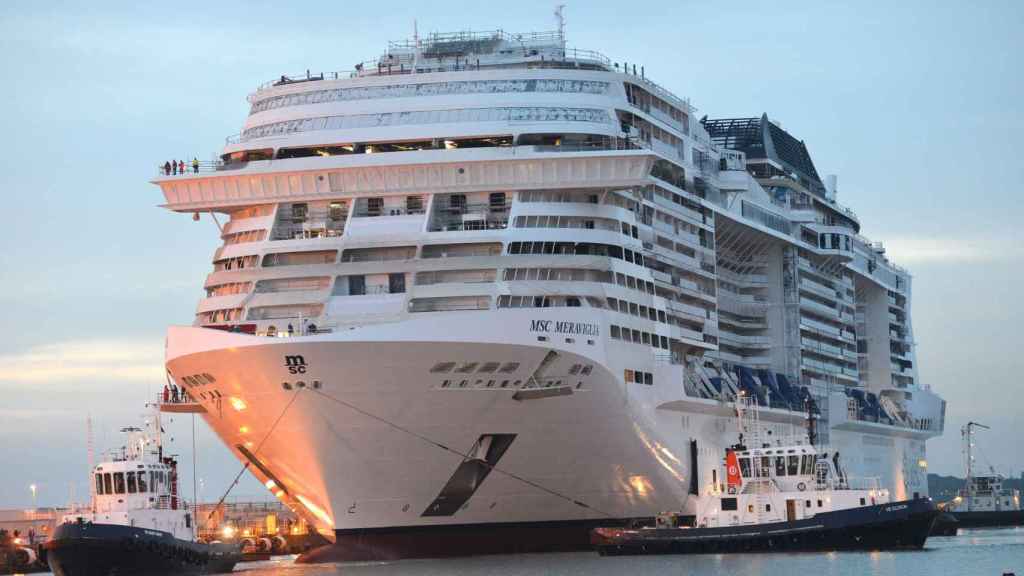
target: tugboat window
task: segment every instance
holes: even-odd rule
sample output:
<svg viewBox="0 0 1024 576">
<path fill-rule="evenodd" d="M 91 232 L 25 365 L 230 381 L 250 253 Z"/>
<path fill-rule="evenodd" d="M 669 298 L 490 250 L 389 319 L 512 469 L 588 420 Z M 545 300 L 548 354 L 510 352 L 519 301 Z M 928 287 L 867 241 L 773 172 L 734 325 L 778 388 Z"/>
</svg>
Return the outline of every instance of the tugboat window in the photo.
<svg viewBox="0 0 1024 576">
<path fill-rule="evenodd" d="M 776 476 L 786 476 L 785 456 L 777 456 L 774 458 L 775 462 L 775 472 Z"/>
<path fill-rule="evenodd" d="M 745 457 L 739 459 L 740 470 L 742 478 L 751 478 L 750 469 L 750 459 Z"/>
<path fill-rule="evenodd" d="M 125 493 L 125 479 L 123 473 L 114 473 L 114 485 L 115 493 L 120 495 Z"/>
<path fill-rule="evenodd" d="M 800 474 L 800 457 L 795 455 L 787 456 L 787 469 L 788 475 L 794 476 Z"/>
<path fill-rule="evenodd" d="M 102 474 L 95 474 L 96 484 L 96 495 L 104 495 L 103 489 L 103 485 Z"/>
<path fill-rule="evenodd" d="M 138 493 L 145 493 L 149 490 L 147 490 L 146 476 L 146 472 L 140 471 L 138 474 Z"/>
<path fill-rule="evenodd" d="M 738 508 L 737 498 L 722 498 L 721 503 L 721 511 L 736 511 Z"/>
<path fill-rule="evenodd" d="M 126 472 L 127 480 L 127 491 L 129 494 L 133 494 L 137 493 L 137 489 L 136 476 L 134 472 Z"/>
<path fill-rule="evenodd" d="M 110 473 L 103 473 L 104 487 L 104 494 L 108 495 L 113 494 L 112 487 L 112 481 Z"/>
</svg>

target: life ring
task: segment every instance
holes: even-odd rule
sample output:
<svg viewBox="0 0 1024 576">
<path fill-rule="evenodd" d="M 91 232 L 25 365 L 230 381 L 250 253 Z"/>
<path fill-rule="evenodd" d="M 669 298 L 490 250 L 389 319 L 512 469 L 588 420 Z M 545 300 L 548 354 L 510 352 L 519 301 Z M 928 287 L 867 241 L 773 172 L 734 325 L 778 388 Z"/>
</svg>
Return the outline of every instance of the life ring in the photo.
<svg viewBox="0 0 1024 576">
<path fill-rule="evenodd" d="M 797 489 L 802 492 L 806 490 L 806 484 L 803 482 L 799 482 L 797 485 Z"/>
</svg>

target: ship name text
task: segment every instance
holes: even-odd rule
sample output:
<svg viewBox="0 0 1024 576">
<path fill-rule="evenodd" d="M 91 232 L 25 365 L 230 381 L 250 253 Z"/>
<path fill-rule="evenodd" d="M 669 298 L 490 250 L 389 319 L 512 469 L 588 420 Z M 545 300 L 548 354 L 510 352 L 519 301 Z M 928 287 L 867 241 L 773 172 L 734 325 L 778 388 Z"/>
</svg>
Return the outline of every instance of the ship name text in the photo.
<svg viewBox="0 0 1024 576">
<path fill-rule="evenodd" d="M 552 333 L 569 335 L 600 336 L 599 324 L 591 323 L 547 320 L 535 319 L 531 321 L 530 330 L 532 332 Z"/>
</svg>

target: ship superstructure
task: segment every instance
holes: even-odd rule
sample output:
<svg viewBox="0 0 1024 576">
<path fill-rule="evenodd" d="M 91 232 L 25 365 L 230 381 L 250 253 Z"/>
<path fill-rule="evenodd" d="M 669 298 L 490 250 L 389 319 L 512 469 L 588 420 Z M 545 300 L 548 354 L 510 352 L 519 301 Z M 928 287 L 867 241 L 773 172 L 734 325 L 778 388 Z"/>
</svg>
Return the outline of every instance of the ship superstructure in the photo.
<svg viewBox="0 0 1024 576">
<path fill-rule="evenodd" d="M 239 135 L 229 138 L 218 159 L 182 174 L 162 172 L 156 179 L 171 210 L 214 218 L 222 237 L 193 325 L 168 330 L 167 370 L 226 444 L 280 498 L 343 543 L 375 538 L 375 553 L 416 554 L 427 538 L 432 548 L 478 536 L 483 525 L 496 539 L 472 551 L 506 550 L 510 533 L 546 541 L 595 522 L 652 515 L 720 487 L 732 403 L 740 392 L 757 397 L 769 427 L 803 426 L 810 407 L 820 433 L 858 476 L 876 476 L 896 499 L 927 494 L 924 440 L 942 432 L 944 402 L 917 380 L 910 326 L 910 274 L 887 260 L 883 248 L 859 235 L 859 222 L 819 177 L 805 145 L 767 118 L 697 121 L 694 106 L 648 79 L 643 67 L 566 46 L 563 33 L 513 34 L 499 32 L 436 34 L 390 45 L 386 55 L 346 72 L 282 76 L 251 93 L 249 115 Z"/>
</svg>

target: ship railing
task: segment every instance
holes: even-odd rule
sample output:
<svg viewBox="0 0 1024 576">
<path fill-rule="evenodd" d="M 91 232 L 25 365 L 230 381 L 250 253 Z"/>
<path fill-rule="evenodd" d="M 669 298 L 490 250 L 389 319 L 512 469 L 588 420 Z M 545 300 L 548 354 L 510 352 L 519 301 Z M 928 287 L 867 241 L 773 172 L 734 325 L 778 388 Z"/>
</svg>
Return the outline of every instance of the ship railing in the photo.
<svg viewBox="0 0 1024 576">
<path fill-rule="evenodd" d="M 277 87 L 301 83 L 329 80 L 340 80 L 365 76 L 403 75 L 417 73 L 465 71 L 473 71 L 492 66 L 506 64 L 508 60 L 480 63 L 473 55 L 455 59 L 422 57 L 416 66 L 407 56 L 395 54 L 390 61 L 385 57 L 356 63 L 352 69 L 314 73 L 309 70 L 293 74 L 283 74 L 258 86 L 255 93 L 249 97 L 251 102 L 258 93 Z M 522 63 L 532 67 L 556 68 L 565 67 L 575 68 L 580 64 L 599 65 L 608 69 L 612 69 L 612 60 L 600 52 L 586 49 L 552 47 L 548 49 L 535 49 L 535 53 L 524 56 L 514 55 L 513 58 L 523 58 Z"/>
<path fill-rule="evenodd" d="M 265 337 L 278 337 L 282 338 L 333 333 L 334 329 L 337 325 L 318 322 L 314 319 L 307 316 L 283 316 L 270 319 L 276 322 L 286 322 L 283 330 L 273 325 L 271 325 L 264 329 L 255 331 L 254 335 Z M 288 322 L 292 324 L 293 329 L 290 333 L 287 329 Z"/>
<path fill-rule="evenodd" d="M 198 404 L 195 400 L 191 398 L 185 388 L 179 386 L 175 389 L 167 388 L 166 395 L 162 392 L 155 395 L 157 405 L 194 405 Z"/>
<path fill-rule="evenodd" d="M 178 166 L 172 167 L 165 167 L 164 163 L 158 163 L 156 170 L 157 176 L 162 177 L 186 176 L 220 171 L 225 169 L 225 163 L 220 160 L 213 160 L 199 161 L 197 166 L 190 161 L 186 157 L 179 160 L 185 164 L 183 170 Z M 164 161 L 169 164 L 171 161 Z"/>
</svg>

